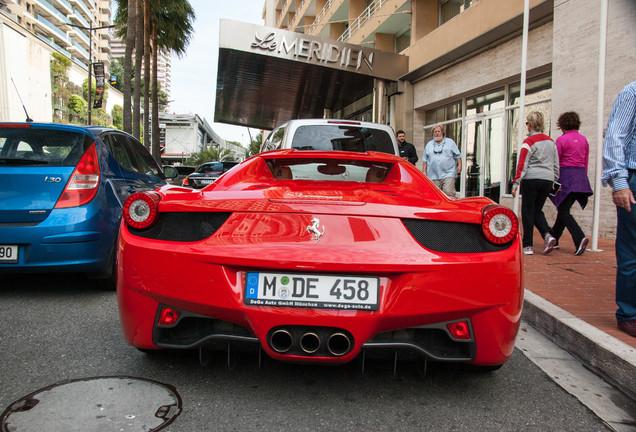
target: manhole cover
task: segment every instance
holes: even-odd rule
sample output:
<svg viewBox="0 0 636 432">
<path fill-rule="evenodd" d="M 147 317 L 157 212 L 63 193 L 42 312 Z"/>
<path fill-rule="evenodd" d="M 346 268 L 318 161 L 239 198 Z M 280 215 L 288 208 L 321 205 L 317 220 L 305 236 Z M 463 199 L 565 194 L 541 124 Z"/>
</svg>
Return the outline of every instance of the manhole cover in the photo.
<svg viewBox="0 0 636 432">
<path fill-rule="evenodd" d="M 171 423 L 182 412 L 181 399 L 174 387 L 147 379 L 128 377 L 94 377 L 60 382 L 32 393 L 11 404 L 0 416 L 0 423 L 2 432 L 80 431 L 84 432 L 99 431 L 159 431 Z"/>
</svg>

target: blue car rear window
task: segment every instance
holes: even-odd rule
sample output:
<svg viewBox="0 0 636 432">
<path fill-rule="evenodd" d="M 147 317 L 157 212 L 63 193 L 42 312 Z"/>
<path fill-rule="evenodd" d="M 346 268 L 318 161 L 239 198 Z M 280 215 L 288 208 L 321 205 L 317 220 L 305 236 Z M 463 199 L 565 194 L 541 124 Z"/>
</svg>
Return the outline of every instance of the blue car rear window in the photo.
<svg viewBox="0 0 636 432">
<path fill-rule="evenodd" d="M 9 166 L 29 165 L 34 166 L 42 165 L 51 166 L 76 166 L 88 146 L 92 141 L 87 135 L 77 132 L 58 130 L 20 128 L 0 128 L 0 165 Z"/>
</svg>

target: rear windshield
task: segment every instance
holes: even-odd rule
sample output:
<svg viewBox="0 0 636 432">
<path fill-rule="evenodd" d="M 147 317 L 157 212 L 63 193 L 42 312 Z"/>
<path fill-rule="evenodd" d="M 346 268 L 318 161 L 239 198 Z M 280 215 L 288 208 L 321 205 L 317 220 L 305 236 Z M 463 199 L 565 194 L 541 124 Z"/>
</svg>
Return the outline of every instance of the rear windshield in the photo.
<svg viewBox="0 0 636 432">
<path fill-rule="evenodd" d="M 62 166 L 75 166 L 92 140 L 86 135 L 81 133 L 68 131 L 45 129 L 15 128 L 0 128 L 0 165 Z"/>
<path fill-rule="evenodd" d="M 175 167 L 179 175 L 187 175 L 195 171 L 195 169 L 194 167 L 186 166 L 173 166 Z"/>
<path fill-rule="evenodd" d="M 215 162 L 217 163 L 206 164 L 199 167 L 196 171 L 198 173 L 223 173 L 227 171 L 239 163 L 237 162 Z"/>
<path fill-rule="evenodd" d="M 394 145 L 390 134 L 385 131 L 380 129 L 368 128 L 357 125 L 308 125 L 298 127 L 294 134 L 292 144 L 292 148 L 303 150 L 331 150 L 354 151 L 358 152 L 373 151 L 395 154 Z"/>
<path fill-rule="evenodd" d="M 324 181 L 349 181 L 373 183 L 378 183 L 384 180 L 394 164 L 392 163 L 363 160 L 341 159 L 320 159 L 316 158 L 286 159 L 271 159 L 267 160 L 267 164 L 275 178 L 282 180 L 301 180 Z"/>
</svg>

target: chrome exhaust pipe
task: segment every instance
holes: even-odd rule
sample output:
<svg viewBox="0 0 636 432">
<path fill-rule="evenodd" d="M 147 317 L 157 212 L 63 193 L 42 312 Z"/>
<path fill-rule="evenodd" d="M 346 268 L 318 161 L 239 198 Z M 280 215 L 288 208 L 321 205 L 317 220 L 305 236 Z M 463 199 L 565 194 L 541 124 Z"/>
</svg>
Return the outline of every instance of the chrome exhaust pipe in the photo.
<svg viewBox="0 0 636 432">
<path fill-rule="evenodd" d="M 302 335 L 300 342 L 300 346 L 303 351 L 308 354 L 312 354 L 316 352 L 320 348 L 321 342 L 319 336 L 315 333 L 311 332 L 307 332 Z"/>
<path fill-rule="evenodd" d="M 290 332 L 283 329 L 279 329 L 272 333 L 270 340 L 270 345 L 273 350 L 279 353 L 283 353 L 288 352 L 291 348 L 293 344 L 293 338 Z"/>
<path fill-rule="evenodd" d="M 351 340 L 346 334 L 337 332 L 339 333 L 333 333 L 329 338 L 327 344 L 328 351 L 335 356 L 341 356 L 345 354 L 350 350 L 351 346 Z"/>
</svg>

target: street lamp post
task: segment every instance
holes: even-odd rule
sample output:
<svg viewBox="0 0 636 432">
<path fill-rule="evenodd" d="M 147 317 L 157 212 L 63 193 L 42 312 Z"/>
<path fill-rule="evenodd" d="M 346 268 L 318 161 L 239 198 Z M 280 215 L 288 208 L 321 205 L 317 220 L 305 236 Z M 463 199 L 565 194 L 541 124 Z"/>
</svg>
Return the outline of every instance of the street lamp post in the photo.
<svg viewBox="0 0 636 432">
<path fill-rule="evenodd" d="M 93 30 L 97 30 L 116 27 L 114 25 L 110 25 L 95 27 L 93 27 L 91 22 L 88 27 L 67 23 L 69 26 L 78 28 L 80 29 L 89 30 L 89 51 L 88 74 L 88 86 L 87 90 L 88 96 L 88 125 L 91 125 L 92 119 L 92 38 Z"/>
</svg>

